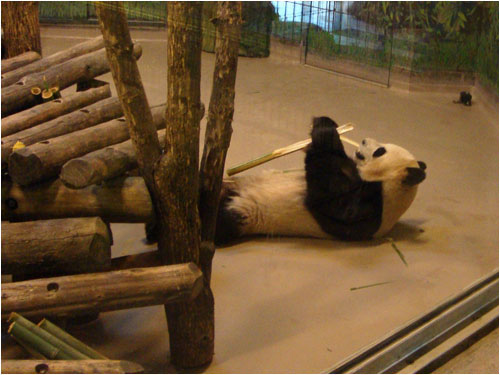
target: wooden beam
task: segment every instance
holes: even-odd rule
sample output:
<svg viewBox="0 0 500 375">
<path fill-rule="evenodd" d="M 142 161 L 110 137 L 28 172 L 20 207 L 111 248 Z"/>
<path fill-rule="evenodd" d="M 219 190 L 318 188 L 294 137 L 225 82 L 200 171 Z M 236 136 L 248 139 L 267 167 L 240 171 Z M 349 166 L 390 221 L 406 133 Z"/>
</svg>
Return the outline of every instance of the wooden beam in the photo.
<svg viewBox="0 0 500 375">
<path fill-rule="evenodd" d="M 154 220 L 154 214 L 151 199 L 143 179 L 139 177 L 130 177 L 126 178 L 118 178 L 101 185 L 94 185 L 78 190 L 67 188 L 59 179 L 30 187 L 22 187 L 6 180 L 2 181 L 2 220 L 25 221 L 73 217 L 101 217 L 105 222 L 144 223 Z"/>
<path fill-rule="evenodd" d="M 3 138 L 10 135 L 35 126 L 79 109 L 95 103 L 103 99 L 111 97 L 111 92 L 109 84 L 103 86 L 89 89 L 85 91 L 78 92 L 58 99 L 47 102 L 9 116 L 2 119 L 1 124 L 1 132 Z"/>
<path fill-rule="evenodd" d="M 402 370 L 420 357 L 429 352 L 479 318 L 498 306 L 498 269 L 481 279 L 426 313 L 402 327 L 337 364 L 326 372 L 330 373 L 394 373 Z"/>
<path fill-rule="evenodd" d="M 10 283 L 2 285 L 1 309 L 2 313 L 2 319 L 7 319 L 12 312 L 16 312 L 26 317 L 54 315 L 59 316 L 67 316 L 77 313 L 93 313 L 103 311 L 118 310 L 190 300 L 197 296 L 203 285 L 203 275 L 196 265 L 192 263 L 186 263 L 177 265 L 143 268 L 137 268 L 126 270 L 67 276 L 39 279 Z"/>
<path fill-rule="evenodd" d="M 67 134 L 19 149 L 12 153 L 9 159 L 9 173 L 13 180 L 21 185 L 27 185 L 46 180 L 59 174 L 63 165 L 70 160 L 102 148 L 125 141 L 130 138 L 126 118 L 119 118 L 82 130 Z M 151 126 L 161 128 L 165 126 L 165 115 L 166 105 L 152 108 L 153 115 Z M 80 173 L 77 167 L 75 173 Z"/>
<path fill-rule="evenodd" d="M 3 79 L 5 74 L 12 71 L 41 59 L 41 55 L 34 51 L 28 51 L 12 58 L 6 59 L 1 60 L 2 84 L 3 88 Z"/>
<path fill-rule="evenodd" d="M 2 227 L 1 246 L 2 265 L 1 270 L 3 274 L 12 274 L 18 276 L 30 275 L 30 278 L 38 277 L 101 271 L 109 268 L 111 259 L 111 240 L 107 225 L 99 217 L 92 218 L 70 218 L 50 220 L 42 220 L 19 223 L 13 223 L 3 222 Z"/>
<path fill-rule="evenodd" d="M 123 112 L 118 98 L 110 97 L 93 104 L 38 125 L 34 127 L 12 134 L 1 139 L 1 150 L 2 168 L 6 167 L 14 145 L 19 141 L 27 146 L 72 132 L 90 127 L 103 122 L 122 116 Z"/>
<path fill-rule="evenodd" d="M 1 361 L 1 367 L 2 373 L 9 374 L 98 374 L 121 374 L 144 373 L 144 368 L 140 365 L 131 361 L 108 360 L 4 360 Z"/>
<path fill-rule="evenodd" d="M 104 44 L 101 35 L 99 37 L 86 41 L 64 50 L 44 58 L 36 62 L 13 71 L 9 72 L 3 70 L 4 60 L 2 60 L 2 74 L 1 85 L 3 89 L 15 83 L 26 75 L 46 70 L 52 66 L 60 64 L 76 57 L 84 55 L 98 50 L 103 48 Z"/>
<path fill-rule="evenodd" d="M 91 53 L 74 58 L 61 64 L 56 65 L 44 71 L 30 74 L 24 77 L 15 84 L 2 89 L 1 96 L 1 100 L 2 106 L 1 111 L 2 117 L 6 116 L 37 104 L 36 99 L 31 93 L 31 88 L 36 87 L 42 88 L 46 86 L 51 87 L 58 86 L 60 91 L 78 82 L 88 80 L 105 73 L 109 72 L 109 65 L 106 56 L 106 50 L 102 49 Z M 134 45 L 134 56 L 138 59 L 142 53 L 142 48 L 138 45 Z"/>
</svg>

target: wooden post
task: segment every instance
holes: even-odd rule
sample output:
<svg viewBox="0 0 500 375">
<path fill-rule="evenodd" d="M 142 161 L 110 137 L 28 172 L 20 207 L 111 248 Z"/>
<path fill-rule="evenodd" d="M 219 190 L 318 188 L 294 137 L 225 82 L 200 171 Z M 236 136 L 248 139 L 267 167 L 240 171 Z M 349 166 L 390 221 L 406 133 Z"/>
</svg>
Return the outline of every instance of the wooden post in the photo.
<svg viewBox="0 0 500 375">
<path fill-rule="evenodd" d="M 111 91 L 109 85 L 105 85 L 97 88 L 92 88 L 85 91 L 75 93 L 31 108 L 4 118 L 1 120 L 1 133 L 3 138 L 10 135 L 35 126 L 42 123 L 74 111 L 81 108 L 95 103 L 103 99 L 111 97 Z"/>
<path fill-rule="evenodd" d="M 128 361 L 110 360 L 4 360 L 1 361 L 1 369 L 3 374 L 41 374 L 45 373 L 54 374 L 127 374 L 144 373 L 143 367 L 136 363 Z"/>
<path fill-rule="evenodd" d="M 96 8 L 116 86 L 129 122 L 132 141 L 136 148 L 137 160 L 143 177 L 153 198 L 159 229 L 159 250 L 163 261 L 169 265 L 189 261 L 199 263 L 199 218 L 197 206 L 198 196 L 198 169 L 201 45 L 201 3 L 169 2 L 167 6 L 168 22 L 168 38 L 167 51 L 168 73 L 167 124 L 164 156 L 162 155 L 157 136 L 147 120 L 150 115 L 143 112 L 147 103 L 136 64 L 129 56 L 131 40 L 123 7 L 114 5 L 112 10 L 108 3 L 97 3 Z M 210 363 L 213 356 L 213 333 L 214 329 L 213 298 L 209 286 L 205 285 L 199 297 L 190 303 L 180 303 L 166 307 L 172 363 L 182 368 L 195 367 Z"/>
<path fill-rule="evenodd" d="M 2 263 L 2 274 L 11 274 L 23 277 L 27 275 L 31 278 L 38 277 L 101 271 L 109 267 L 111 258 L 111 238 L 107 227 L 101 219 L 95 218 L 78 218 L 32 221 L 20 223 L 11 223 L 3 222 L 2 227 L 1 247 Z"/>
<path fill-rule="evenodd" d="M 100 123 L 114 119 L 123 115 L 123 112 L 118 98 L 112 97 L 103 100 L 67 114 L 53 119 L 34 127 L 12 134 L 1 139 L 1 151 L 2 167 L 5 168 L 12 152 L 12 148 L 18 140 L 27 146 L 72 132 L 90 127 Z"/>
<path fill-rule="evenodd" d="M 59 316 L 68 316 L 75 313 L 91 313 L 124 309 L 176 302 L 195 298 L 202 288 L 203 284 L 201 271 L 192 263 L 176 265 L 133 269 L 117 271 L 85 274 L 32 280 L 10 283 L 2 285 L 1 309 L 3 319 L 7 319 L 12 312 L 16 312 L 26 317 L 54 315 Z"/>
<path fill-rule="evenodd" d="M 25 1 L 21 2 L 11 1 L 3 1 L 1 5 L 2 14 L 1 23 L 3 34 L 3 38 L 2 43 L 6 53 L 6 58 L 10 58 L 21 54 L 28 51 L 34 51 L 41 54 L 41 49 L 40 32 L 38 14 L 38 2 L 32 1 Z"/>
<path fill-rule="evenodd" d="M 215 65 L 212 90 L 208 113 L 208 117 L 204 148 L 200 171 L 200 215 L 202 223 L 201 241 L 213 242 L 215 235 L 217 214 L 218 208 L 226 155 L 230 142 L 232 131 L 231 125 L 234 111 L 235 86 L 241 26 L 241 18 L 242 6 L 241 2 L 218 2 L 217 18 L 213 21 L 216 25 Z M 210 280 L 213 252 L 201 253 L 202 267 L 206 277 Z M 211 250 L 212 246 L 207 245 L 202 249 Z"/>
<path fill-rule="evenodd" d="M 40 87 L 47 85 L 50 87 L 57 86 L 62 90 L 77 82 L 84 80 L 89 80 L 95 77 L 103 74 L 109 72 L 109 66 L 106 59 L 105 50 L 102 49 L 97 51 L 84 55 L 54 66 L 42 72 L 33 73 L 24 77 L 15 84 L 2 89 L 1 96 L 2 110 L 1 108 L 2 117 L 6 116 L 32 106 L 36 104 L 36 100 L 31 93 L 31 88 L 35 86 Z M 142 53 L 142 48 L 138 45 L 134 45 L 134 56 L 138 59 Z"/>
<path fill-rule="evenodd" d="M 10 72 L 19 68 L 25 66 L 34 62 L 41 59 L 41 55 L 38 53 L 33 51 L 29 51 L 8 59 L 1 60 L 1 66 L 2 78 L 5 73 Z"/>
<path fill-rule="evenodd" d="M 106 222 L 139 223 L 151 222 L 154 218 L 153 206 L 144 181 L 141 177 L 116 178 L 102 185 L 95 185 L 82 189 L 77 190 L 68 188 L 58 180 L 23 188 L 14 183 L 10 183 L 6 180 L 2 181 L 2 220 L 21 221 L 75 217 L 100 217 Z"/>
<path fill-rule="evenodd" d="M 51 67 L 62 63 L 79 56 L 96 51 L 104 47 L 102 37 L 98 37 L 87 41 L 83 42 L 65 50 L 56 53 L 31 64 L 24 66 L 23 67 L 10 72 L 3 71 L 3 66 L 4 62 L 2 60 L 2 76 L 1 83 L 2 89 L 15 83 L 22 78 L 30 74 L 46 70 Z"/>
<path fill-rule="evenodd" d="M 124 118 L 120 118 L 82 130 L 67 134 L 19 149 L 12 153 L 9 159 L 9 173 L 14 181 L 22 185 L 28 185 L 45 180 L 59 174 L 62 166 L 69 160 L 107 146 L 125 141 L 130 137 L 126 120 Z M 150 125 L 160 127 L 165 126 L 164 115 L 166 106 L 160 106 L 153 109 L 154 115 Z"/>
</svg>

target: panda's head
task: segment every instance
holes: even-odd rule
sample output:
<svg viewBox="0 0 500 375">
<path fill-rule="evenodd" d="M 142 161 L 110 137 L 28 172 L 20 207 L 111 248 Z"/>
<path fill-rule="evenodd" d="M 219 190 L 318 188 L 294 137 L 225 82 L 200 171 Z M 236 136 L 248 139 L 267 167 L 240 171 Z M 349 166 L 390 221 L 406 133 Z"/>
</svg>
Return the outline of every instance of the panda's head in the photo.
<svg viewBox="0 0 500 375">
<path fill-rule="evenodd" d="M 424 180 L 426 176 L 425 170 L 426 166 L 424 162 L 417 161 L 411 153 L 402 147 L 392 144 L 382 144 L 371 138 L 365 138 L 362 142 L 359 148 L 355 153 L 354 159 L 357 165 L 358 170 L 362 179 L 368 181 L 389 181 L 400 180 L 404 185 L 413 186 L 418 184 Z"/>
</svg>

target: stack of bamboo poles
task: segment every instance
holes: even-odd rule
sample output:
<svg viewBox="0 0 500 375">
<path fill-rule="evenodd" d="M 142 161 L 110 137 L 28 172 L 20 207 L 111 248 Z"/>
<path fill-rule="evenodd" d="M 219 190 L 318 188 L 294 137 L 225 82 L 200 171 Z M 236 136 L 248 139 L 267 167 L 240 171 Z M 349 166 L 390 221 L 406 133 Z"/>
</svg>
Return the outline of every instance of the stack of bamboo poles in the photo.
<svg viewBox="0 0 500 375">
<path fill-rule="evenodd" d="M 45 319 L 38 327 L 15 313 L 30 317 L 54 317 L 96 316 L 99 312 L 192 300 L 203 287 L 202 272 L 192 263 L 164 266 L 154 257 L 143 263 L 130 261 L 136 258 L 111 259 L 112 235 L 109 224 L 113 222 L 148 222 L 154 219 L 152 204 L 142 178 L 124 176 L 138 166 L 119 99 L 111 96 L 110 84 L 94 79 L 110 70 L 101 36 L 45 58 L 31 54 L 2 62 L 2 117 L 1 128 L 2 208 L 3 219 L 1 236 L 2 274 L 12 275 L 13 282 L 2 284 L 1 313 L 4 321 L 10 317 L 12 321 L 9 331 L 19 341 L 34 333 L 53 346 L 46 333 L 51 327 Z M 112 363 L 106 359 L 89 356 L 75 358 L 71 349 L 63 345 L 65 349 L 46 352 L 46 362 L 13 363 L 2 361 L 2 370 L 8 372 L 27 371 L 41 365 L 50 367 L 50 372 L 73 372 L 69 364 L 53 363 L 52 359 L 80 359 L 80 364 L 88 362 L 84 372 L 125 372 L 135 372 L 138 368 L 123 362 Z M 151 109 L 160 140 L 164 140 L 166 106 L 161 104 Z M 141 57 L 141 46 L 134 45 L 134 57 Z M 76 92 L 68 93 L 63 90 L 76 84 Z"/>
<path fill-rule="evenodd" d="M 110 360 L 46 319 L 41 320 L 37 325 L 17 313 L 11 313 L 8 320 L 10 324 L 8 330 L 9 334 L 34 357 L 42 360 L 2 360 L 2 373 L 141 373 L 145 371 L 142 367 L 134 362 Z"/>
</svg>

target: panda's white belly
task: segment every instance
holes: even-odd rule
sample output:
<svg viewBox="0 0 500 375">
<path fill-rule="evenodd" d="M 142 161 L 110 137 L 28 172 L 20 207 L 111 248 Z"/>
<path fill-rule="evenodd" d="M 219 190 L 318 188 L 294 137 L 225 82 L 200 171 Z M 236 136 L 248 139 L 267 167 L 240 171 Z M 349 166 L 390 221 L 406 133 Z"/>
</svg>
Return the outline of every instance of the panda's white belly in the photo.
<svg viewBox="0 0 500 375">
<path fill-rule="evenodd" d="M 305 172 L 303 170 L 291 172 L 267 171 L 259 175 L 239 177 L 233 181 L 238 185 L 238 196 L 234 196 L 228 206 L 229 210 L 235 210 L 245 218 L 241 230 L 243 235 L 258 234 L 265 233 L 271 235 L 296 236 L 324 238 L 332 238 L 324 232 L 305 206 L 304 201 L 306 190 Z"/>
</svg>

